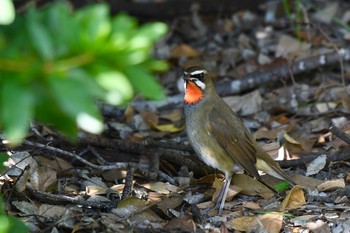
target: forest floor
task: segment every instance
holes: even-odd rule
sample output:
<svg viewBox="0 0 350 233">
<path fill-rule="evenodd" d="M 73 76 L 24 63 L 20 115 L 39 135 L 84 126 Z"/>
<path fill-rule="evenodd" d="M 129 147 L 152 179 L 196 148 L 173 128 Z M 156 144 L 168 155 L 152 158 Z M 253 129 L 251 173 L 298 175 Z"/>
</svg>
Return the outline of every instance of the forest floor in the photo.
<svg viewBox="0 0 350 233">
<path fill-rule="evenodd" d="M 350 4 L 345 1 L 308 1 L 306 5 L 290 5 L 288 15 L 281 1 L 265 3 L 258 0 L 259 4 L 249 9 L 228 12 L 217 6 L 212 9 L 191 2 L 189 13 L 183 13 L 175 17 L 162 16 L 170 29 L 168 35 L 155 47 L 155 57 L 169 61 L 170 70 L 158 76 L 166 91 L 168 99 L 160 101 L 150 101 L 138 96 L 126 107 L 100 106 L 105 118 L 106 131 L 101 135 L 91 135 L 81 132 L 77 140 L 72 142 L 47 126 L 33 122 L 30 134 L 22 145 L 10 150 L 4 147 L 0 149 L 12 154 L 9 163 L 13 165 L 3 177 L 3 195 L 7 211 L 24 221 L 33 232 L 277 232 L 324 232 L 341 233 L 350 232 L 350 149 L 349 145 L 350 119 L 350 49 Z M 206 68 L 214 78 L 217 91 L 240 117 L 264 148 L 299 185 L 292 187 L 284 187 L 277 196 L 254 179 L 244 174 L 237 174 L 233 179 L 222 216 L 217 216 L 215 211 L 209 212 L 210 217 L 203 215 L 203 209 L 211 206 L 223 184 L 224 178 L 221 173 L 207 166 L 198 159 L 191 147 L 186 136 L 183 113 L 183 82 L 181 78 L 184 69 L 193 65 L 200 65 Z M 277 180 L 262 174 L 263 179 L 272 186 L 283 185 Z"/>
</svg>

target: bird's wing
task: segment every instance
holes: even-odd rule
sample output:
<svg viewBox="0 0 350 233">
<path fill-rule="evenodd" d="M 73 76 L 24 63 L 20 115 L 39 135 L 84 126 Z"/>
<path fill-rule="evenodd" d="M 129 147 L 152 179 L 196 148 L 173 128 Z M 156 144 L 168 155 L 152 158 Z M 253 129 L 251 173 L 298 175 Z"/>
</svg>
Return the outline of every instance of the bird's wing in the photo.
<svg viewBox="0 0 350 233">
<path fill-rule="evenodd" d="M 215 107 L 210 111 L 209 116 L 208 131 L 209 133 L 233 160 L 238 164 L 250 175 L 257 178 L 260 178 L 257 169 L 255 165 L 257 159 L 256 156 L 257 151 L 253 141 L 247 130 L 240 125 L 235 124 L 234 121 L 238 120 L 239 124 L 243 124 L 240 119 L 233 114 L 223 115 L 218 113 L 223 110 Z"/>
</svg>

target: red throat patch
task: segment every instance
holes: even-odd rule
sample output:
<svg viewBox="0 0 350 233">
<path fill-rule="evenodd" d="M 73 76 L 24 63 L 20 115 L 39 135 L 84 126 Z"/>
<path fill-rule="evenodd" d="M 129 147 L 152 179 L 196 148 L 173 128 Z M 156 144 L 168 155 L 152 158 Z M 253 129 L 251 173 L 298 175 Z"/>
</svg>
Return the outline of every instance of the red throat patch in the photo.
<svg viewBox="0 0 350 233">
<path fill-rule="evenodd" d="M 199 87 L 194 83 L 190 81 L 187 81 L 186 87 L 186 91 L 184 99 L 184 103 L 187 104 L 194 104 L 200 101 L 204 96 L 202 91 L 200 87 Z"/>
</svg>

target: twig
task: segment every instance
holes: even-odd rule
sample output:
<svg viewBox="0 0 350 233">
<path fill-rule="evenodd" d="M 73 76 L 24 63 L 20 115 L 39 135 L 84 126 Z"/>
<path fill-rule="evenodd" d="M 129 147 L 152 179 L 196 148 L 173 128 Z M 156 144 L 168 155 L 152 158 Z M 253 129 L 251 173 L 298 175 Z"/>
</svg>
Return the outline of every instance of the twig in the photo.
<svg viewBox="0 0 350 233">
<path fill-rule="evenodd" d="M 149 174 L 149 166 L 142 164 L 122 162 L 115 163 L 111 163 L 107 165 L 97 165 L 86 160 L 73 153 L 65 151 L 61 149 L 34 142 L 24 141 L 23 144 L 33 146 L 44 149 L 50 150 L 77 160 L 90 167 L 97 170 L 103 171 L 115 169 L 127 170 L 128 167 L 131 166 L 135 167 L 137 170 L 144 174 Z M 166 174 L 160 171 L 158 171 L 158 175 L 161 179 L 166 181 L 172 184 L 176 184 L 176 181 L 172 178 Z"/>
<path fill-rule="evenodd" d="M 266 72 L 259 72 L 243 77 L 240 79 L 228 82 L 225 82 L 217 85 L 217 90 L 220 95 L 224 96 L 236 94 L 252 89 L 258 86 L 276 81 L 282 77 L 288 76 L 291 72 L 295 75 L 318 68 L 321 66 L 332 65 L 339 62 L 339 59 L 346 60 L 346 61 L 350 60 L 350 49 L 340 49 L 341 53 L 337 52 L 331 52 L 303 59 L 296 61 L 291 65 L 287 63 L 270 71 Z"/>
<path fill-rule="evenodd" d="M 306 155 L 299 159 L 293 160 L 278 161 L 278 162 L 280 165 L 280 166 L 285 168 L 287 167 L 291 167 L 303 165 L 312 161 L 317 158 L 320 154 L 321 153 L 316 153 L 318 154 L 314 154 Z M 350 148 L 347 148 L 340 151 L 334 152 L 336 153 L 331 153 L 327 154 L 327 163 L 334 161 L 339 161 L 346 160 L 350 159 Z"/>
<path fill-rule="evenodd" d="M 350 137 L 349 135 L 345 133 L 337 127 L 335 126 L 331 126 L 329 129 L 330 133 L 331 132 L 339 138 L 348 144 L 350 144 Z"/>
<path fill-rule="evenodd" d="M 134 176 L 135 168 L 133 166 L 129 166 L 127 172 L 127 174 L 125 180 L 125 184 L 122 195 L 122 200 L 130 196 L 132 191 L 133 185 Z"/>
<path fill-rule="evenodd" d="M 97 201 L 99 202 L 88 201 L 79 196 L 72 197 L 64 195 L 54 194 L 46 192 L 31 189 L 31 188 L 27 186 L 26 190 L 37 200 L 41 202 L 43 202 L 51 204 L 65 204 L 69 203 L 71 204 L 80 205 L 88 208 L 89 207 L 104 209 L 110 209 L 115 208 L 115 207 L 117 203 L 112 201 L 105 202 Z"/>
</svg>

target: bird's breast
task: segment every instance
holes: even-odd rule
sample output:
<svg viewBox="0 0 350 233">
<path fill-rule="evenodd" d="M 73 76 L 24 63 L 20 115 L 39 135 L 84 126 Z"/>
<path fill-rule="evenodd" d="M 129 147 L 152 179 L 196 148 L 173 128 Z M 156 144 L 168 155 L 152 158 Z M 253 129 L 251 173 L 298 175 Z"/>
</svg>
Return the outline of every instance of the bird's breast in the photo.
<svg viewBox="0 0 350 233">
<path fill-rule="evenodd" d="M 208 165 L 228 174 L 232 173 L 234 169 L 234 162 L 230 156 L 226 154 L 226 153 L 222 148 L 216 141 L 215 139 L 211 137 L 206 127 L 208 119 L 208 114 L 206 111 L 205 113 L 197 112 L 196 106 L 190 106 L 185 106 L 186 128 L 187 134 L 190 142 L 192 146 L 196 153 L 202 161 Z"/>
</svg>

